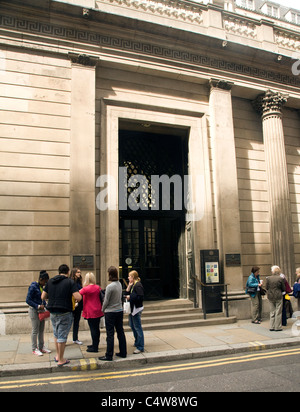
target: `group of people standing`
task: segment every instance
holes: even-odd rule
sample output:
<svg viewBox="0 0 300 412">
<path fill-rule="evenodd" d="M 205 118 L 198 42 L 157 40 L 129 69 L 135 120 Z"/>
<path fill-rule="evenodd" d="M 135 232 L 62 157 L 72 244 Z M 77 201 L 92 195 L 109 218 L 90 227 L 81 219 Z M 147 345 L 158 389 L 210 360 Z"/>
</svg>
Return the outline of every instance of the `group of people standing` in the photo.
<svg viewBox="0 0 300 412">
<path fill-rule="evenodd" d="M 293 294 L 298 300 L 298 310 L 300 310 L 300 268 L 296 268 L 296 281 L 292 289 L 285 276 L 282 272 L 279 266 L 271 266 L 271 276 L 266 277 L 266 287 L 263 286 L 263 281 L 260 277 L 260 268 L 255 265 L 252 269 L 246 285 L 246 293 L 250 294 L 251 301 L 252 323 L 260 324 L 262 319 L 262 296 L 266 294 L 270 304 L 270 331 L 281 331 L 283 326 L 287 326 L 287 316 L 292 317 L 293 311 L 289 294 L 293 293 Z"/>
<path fill-rule="evenodd" d="M 130 302 L 131 310 L 129 317 L 129 324 L 133 332 L 135 340 L 135 348 L 134 353 L 144 352 L 144 336 L 141 321 L 141 315 L 143 308 L 144 291 L 137 272 L 133 271 L 129 273 L 129 282 L 125 294 L 119 281 L 118 270 L 112 266 L 108 269 L 108 279 L 110 283 L 104 291 L 96 283 L 95 275 L 90 272 L 86 274 L 83 284 L 80 268 L 74 268 L 71 272 L 68 266 L 64 264 L 59 267 L 59 274 L 50 279 L 48 273 L 44 270 L 40 272 L 38 282 L 32 282 L 29 287 L 26 302 L 29 306 L 29 314 L 32 324 L 32 330 L 31 337 L 33 354 L 40 356 L 51 351 L 44 346 L 44 329 L 45 321 L 40 319 L 39 314 L 47 310 L 50 314 L 56 349 L 56 355 L 54 359 L 58 366 L 62 366 L 71 362 L 63 357 L 68 336 L 73 323 L 73 343 L 81 345 L 82 343 L 78 337 L 79 326 L 81 315 L 87 320 L 90 329 L 92 344 L 87 347 L 87 352 L 98 352 L 100 337 L 100 320 L 104 316 L 107 338 L 106 355 L 98 358 L 103 361 L 112 361 L 114 352 L 114 331 L 116 330 L 119 343 L 119 352 L 115 355 L 125 358 L 127 354 L 126 338 L 123 327 L 123 304 L 124 298 Z"/>
<path fill-rule="evenodd" d="M 56 350 L 55 360 L 60 367 L 70 362 L 65 358 L 64 353 L 68 335 L 73 323 L 73 343 L 82 344 L 78 337 L 79 326 L 81 315 L 87 320 L 90 329 L 92 344 L 87 347 L 87 352 L 98 352 L 100 340 L 100 319 L 105 316 L 105 323 L 107 339 L 106 354 L 98 359 L 104 361 L 112 361 L 114 353 L 114 333 L 116 329 L 119 346 L 119 352 L 115 355 L 123 358 L 127 357 L 127 347 L 123 324 L 123 303 L 125 299 L 130 302 L 129 324 L 133 332 L 135 349 L 133 353 L 137 354 L 144 351 L 144 335 L 141 320 L 141 315 L 143 310 L 144 290 L 137 271 L 131 271 L 128 276 L 128 285 L 124 294 L 119 278 L 117 268 L 111 266 L 108 270 L 108 276 L 109 284 L 104 291 L 97 285 L 94 274 L 90 272 L 86 274 L 84 283 L 82 283 L 81 270 L 75 267 L 72 271 L 64 264 L 59 267 L 59 274 L 50 279 L 48 274 L 44 269 L 40 272 L 38 282 L 32 282 L 29 287 L 26 302 L 29 306 L 29 314 L 32 324 L 32 330 L 31 337 L 33 354 L 41 356 L 45 353 L 52 353 L 44 344 L 44 331 L 45 321 L 40 319 L 39 314 L 49 310 L 52 325 Z M 270 304 L 270 331 L 281 331 L 283 326 L 287 325 L 287 313 L 291 317 L 293 312 L 289 294 L 293 293 L 298 300 L 298 310 L 300 310 L 300 268 L 296 268 L 296 281 L 292 289 L 278 266 L 271 266 L 271 276 L 266 277 L 266 286 L 264 290 L 263 281 L 260 277 L 260 267 L 254 266 L 247 281 L 246 291 L 251 297 L 252 322 L 260 325 L 262 318 L 262 296 L 266 293 Z"/>
</svg>

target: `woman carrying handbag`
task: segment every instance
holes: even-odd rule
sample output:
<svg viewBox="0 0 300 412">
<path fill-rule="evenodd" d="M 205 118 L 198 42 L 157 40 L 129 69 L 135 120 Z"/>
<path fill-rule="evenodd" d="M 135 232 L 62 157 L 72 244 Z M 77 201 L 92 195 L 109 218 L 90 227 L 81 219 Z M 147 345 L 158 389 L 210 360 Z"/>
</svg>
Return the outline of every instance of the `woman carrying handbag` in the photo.
<svg viewBox="0 0 300 412">
<path fill-rule="evenodd" d="M 141 322 L 141 316 L 143 309 L 144 290 L 138 274 L 136 271 L 131 271 L 128 276 L 129 283 L 126 292 L 126 298 L 130 304 L 131 312 L 129 315 L 129 325 L 133 332 L 135 340 L 135 344 L 136 350 L 132 353 L 137 354 L 144 352 L 144 335 Z"/>
<path fill-rule="evenodd" d="M 48 281 L 49 277 L 48 273 L 44 270 L 40 271 L 38 282 L 32 282 L 28 289 L 27 297 L 26 298 L 26 302 L 29 306 L 29 315 L 31 320 L 32 326 L 31 338 L 32 346 L 32 352 L 34 355 L 41 356 L 45 353 L 51 353 L 51 351 L 44 346 L 44 332 L 45 320 L 40 320 L 39 314 L 50 314 L 45 309 L 46 302 L 41 300 L 41 296 L 43 288 Z"/>
<path fill-rule="evenodd" d="M 252 323 L 259 324 L 261 323 L 262 315 L 262 304 L 261 289 L 263 281 L 260 280 L 260 274 L 259 276 L 260 267 L 254 266 L 251 271 L 251 273 L 247 280 L 246 289 L 246 293 L 250 294 L 251 301 Z"/>
</svg>

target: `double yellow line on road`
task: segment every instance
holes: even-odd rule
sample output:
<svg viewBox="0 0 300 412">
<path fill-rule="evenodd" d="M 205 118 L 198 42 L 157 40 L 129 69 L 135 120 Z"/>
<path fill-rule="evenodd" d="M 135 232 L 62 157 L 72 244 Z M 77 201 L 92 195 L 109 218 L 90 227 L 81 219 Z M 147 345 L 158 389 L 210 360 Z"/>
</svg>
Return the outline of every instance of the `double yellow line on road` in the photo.
<svg viewBox="0 0 300 412">
<path fill-rule="evenodd" d="M 0 382 L 0 390 L 14 389 L 37 386 L 63 384 L 81 382 L 104 380 L 120 379 L 149 375 L 184 371 L 208 368 L 219 366 L 251 362 L 264 359 L 269 359 L 281 357 L 299 355 L 300 353 L 300 348 L 295 348 L 293 349 L 287 349 L 265 353 L 259 353 L 228 357 L 217 359 L 204 360 L 174 365 L 157 366 L 140 369 L 128 370 L 123 370 L 111 372 L 104 372 L 83 374 L 71 374 L 60 376 L 46 377 L 40 375 L 39 378 L 27 379 L 22 379 Z M 96 365 L 96 359 L 91 362 Z"/>
</svg>

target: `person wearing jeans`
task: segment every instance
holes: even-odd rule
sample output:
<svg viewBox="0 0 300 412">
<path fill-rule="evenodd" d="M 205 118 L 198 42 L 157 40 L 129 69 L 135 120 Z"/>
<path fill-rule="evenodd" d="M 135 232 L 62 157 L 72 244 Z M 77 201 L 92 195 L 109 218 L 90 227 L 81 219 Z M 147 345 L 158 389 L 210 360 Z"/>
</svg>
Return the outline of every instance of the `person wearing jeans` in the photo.
<svg viewBox="0 0 300 412">
<path fill-rule="evenodd" d="M 110 284 L 106 288 L 104 301 L 102 309 L 105 315 L 105 322 L 107 338 L 107 347 L 105 356 L 98 358 L 102 361 L 113 361 L 114 343 L 114 329 L 116 329 L 120 352 L 115 354 L 120 357 L 126 358 L 127 354 L 127 350 L 126 339 L 123 327 L 123 314 L 122 291 L 122 286 L 119 281 L 117 268 L 111 266 L 108 270 Z"/>
<path fill-rule="evenodd" d="M 129 314 L 129 325 L 132 330 L 135 340 L 134 346 L 136 347 L 135 351 L 132 353 L 137 354 L 141 352 L 144 352 L 144 335 L 141 322 L 141 312 L 139 312 L 133 316 L 132 314 Z"/>
<path fill-rule="evenodd" d="M 129 324 L 133 332 L 135 340 L 135 344 L 136 350 L 132 353 L 136 354 L 144 352 L 144 335 L 141 322 L 141 316 L 143 309 L 144 290 L 142 285 L 137 271 L 131 271 L 128 276 L 129 283 L 126 292 L 126 299 L 130 302 L 131 312 L 129 315 Z"/>
<path fill-rule="evenodd" d="M 26 298 L 26 302 L 29 306 L 29 316 L 31 320 L 32 326 L 31 338 L 32 348 L 32 352 L 34 355 L 41 356 L 45 353 L 51 353 L 51 351 L 44 346 L 44 330 L 45 322 L 44 320 L 40 321 L 38 313 L 40 311 L 44 311 L 46 305 L 46 301 L 42 301 L 41 296 L 43 288 L 49 279 L 49 275 L 45 270 L 41 270 L 39 277 L 38 282 L 32 282 L 28 289 L 27 297 Z"/>
</svg>

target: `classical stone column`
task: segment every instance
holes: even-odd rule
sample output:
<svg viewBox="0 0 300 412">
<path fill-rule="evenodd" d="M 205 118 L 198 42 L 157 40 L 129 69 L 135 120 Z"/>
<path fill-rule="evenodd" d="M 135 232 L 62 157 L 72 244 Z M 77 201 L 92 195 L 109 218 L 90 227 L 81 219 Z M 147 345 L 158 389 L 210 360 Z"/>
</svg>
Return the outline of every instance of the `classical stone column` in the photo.
<svg viewBox="0 0 300 412">
<path fill-rule="evenodd" d="M 71 266 L 73 256 L 76 255 L 82 256 L 87 255 L 91 256 L 94 263 L 92 268 L 96 270 L 95 263 L 96 238 L 95 231 L 95 119 L 96 68 L 97 59 L 86 55 L 81 55 L 73 53 L 68 53 L 71 60 L 71 128 L 70 151 L 70 244 Z"/>
<path fill-rule="evenodd" d="M 210 84 L 211 89 L 209 102 L 210 108 L 210 128 L 212 140 L 214 179 L 214 189 L 216 213 L 217 245 L 220 251 L 220 257 L 224 265 L 225 283 L 229 284 L 229 290 L 234 291 L 241 291 L 243 288 L 243 276 L 241 270 L 241 266 L 225 266 L 225 254 L 241 254 L 240 214 L 239 207 L 236 156 L 232 107 L 231 90 L 233 83 L 216 79 L 211 79 Z"/>
<path fill-rule="evenodd" d="M 294 248 L 289 189 L 287 165 L 282 118 L 282 108 L 288 99 L 288 96 L 280 93 L 269 90 L 258 97 L 253 103 L 255 109 L 261 114 L 262 118 L 263 134 L 265 150 L 266 169 L 267 173 L 269 201 L 270 215 L 270 227 L 272 254 L 272 264 L 280 266 L 284 274 L 290 279 L 295 271 L 294 263 Z"/>
</svg>

